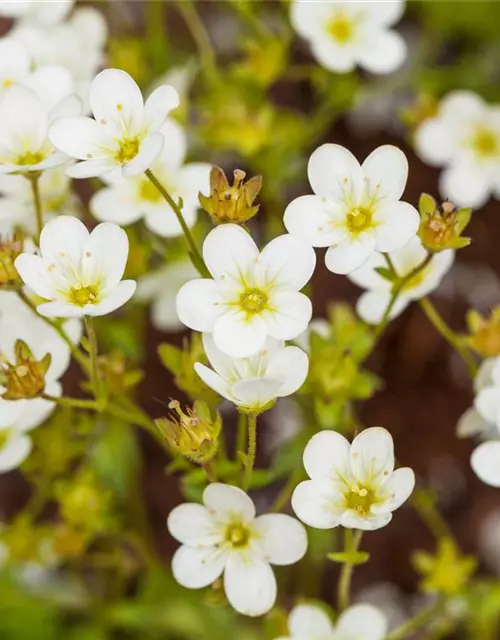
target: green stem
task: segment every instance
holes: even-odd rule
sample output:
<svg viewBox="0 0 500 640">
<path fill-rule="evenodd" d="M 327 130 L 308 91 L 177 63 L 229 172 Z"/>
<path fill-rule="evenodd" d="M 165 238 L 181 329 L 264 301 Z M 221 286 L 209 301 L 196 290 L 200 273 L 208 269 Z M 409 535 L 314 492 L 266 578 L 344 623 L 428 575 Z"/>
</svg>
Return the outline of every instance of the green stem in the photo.
<svg viewBox="0 0 500 640">
<path fill-rule="evenodd" d="M 298 464 L 289 476 L 289 478 L 276 498 L 271 508 L 271 512 L 280 512 L 287 504 L 302 472 L 302 471 Z"/>
<path fill-rule="evenodd" d="M 40 397 L 41 397 L 45 400 L 52 402 L 60 406 L 75 408 L 98 411 L 102 411 L 100 405 L 94 400 L 89 400 L 76 398 L 64 397 L 65 396 L 58 397 L 43 393 Z"/>
<path fill-rule="evenodd" d="M 257 414 L 253 413 L 248 414 L 248 450 L 245 464 L 243 488 L 246 490 L 249 488 L 255 462 L 257 442 Z"/>
<path fill-rule="evenodd" d="M 164 187 L 152 172 L 150 169 L 147 169 L 145 174 L 151 182 L 154 185 L 171 208 L 176 216 L 181 227 L 193 258 L 195 266 L 202 277 L 210 276 L 200 252 L 197 247 L 190 230 L 183 216 L 181 208 L 175 201 Z"/>
<path fill-rule="evenodd" d="M 354 566 L 351 562 L 345 562 L 342 566 L 338 589 L 338 606 L 339 612 L 343 611 L 349 606 L 351 582 Z M 356 530 L 354 535 L 350 529 L 345 529 L 345 551 L 347 554 L 357 552 L 359 547 L 363 533 L 361 530 Z"/>
<path fill-rule="evenodd" d="M 238 415 L 237 431 L 236 450 L 236 457 L 237 459 L 240 452 L 244 453 L 247 439 L 247 418 L 245 413 L 241 412 Z"/>
<path fill-rule="evenodd" d="M 411 636 L 422 627 L 432 620 L 437 613 L 440 612 L 446 603 L 446 599 L 441 598 L 434 603 L 423 609 L 413 618 L 404 623 L 390 634 L 387 638 L 387 640 L 403 640 Z"/>
<path fill-rule="evenodd" d="M 84 321 L 89 343 L 89 351 L 91 366 L 91 382 L 94 395 L 98 403 L 102 405 L 102 391 L 100 377 L 98 367 L 98 348 L 97 337 L 92 317 L 84 316 Z"/>
<path fill-rule="evenodd" d="M 475 378 L 478 367 L 474 358 L 468 349 L 463 345 L 459 336 L 455 334 L 440 315 L 429 298 L 424 298 L 419 301 L 421 307 L 429 320 L 437 330 L 443 337 L 461 357 L 465 363 L 472 378 Z"/>
<path fill-rule="evenodd" d="M 43 214 L 42 205 L 39 188 L 39 183 L 40 173 L 39 172 L 28 174 L 28 178 L 30 182 L 31 186 L 35 210 L 36 219 L 37 235 L 38 239 L 36 243 L 38 246 L 41 232 L 43 228 Z"/>
<path fill-rule="evenodd" d="M 201 63 L 207 74 L 212 80 L 216 80 L 218 75 L 217 73 L 216 56 L 210 37 L 193 3 L 188 0 L 181 0 L 177 2 L 177 7 L 190 31 L 197 47 Z"/>
</svg>

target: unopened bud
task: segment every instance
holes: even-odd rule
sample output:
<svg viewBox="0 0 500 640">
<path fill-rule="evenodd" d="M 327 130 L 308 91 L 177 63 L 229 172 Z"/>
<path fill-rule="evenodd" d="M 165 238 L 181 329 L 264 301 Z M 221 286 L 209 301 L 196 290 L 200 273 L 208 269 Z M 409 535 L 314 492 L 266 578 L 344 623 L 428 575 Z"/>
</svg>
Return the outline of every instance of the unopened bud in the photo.
<svg viewBox="0 0 500 640">
<path fill-rule="evenodd" d="M 218 167 L 214 166 L 211 171 L 210 178 L 210 184 L 211 196 L 206 196 L 200 193 L 199 198 L 200 205 L 211 217 L 215 224 L 231 222 L 240 223 L 247 221 L 256 215 L 259 209 L 259 205 L 253 205 L 262 187 L 262 176 L 255 176 L 245 183 L 245 172 L 238 169 L 234 171 L 234 183 L 230 186 L 224 171 Z"/>
<path fill-rule="evenodd" d="M 474 351 L 485 357 L 494 357 L 500 355 L 500 305 L 491 311 L 490 316 L 485 318 L 475 310 L 470 310 L 467 315 L 466 319 L 469 331 L 469 335 L 465 338 L 467 343 Z"/>
<path fill-rule="evenodd" d="M 51 355 L 47 354 L 39 361 L 36 360 L 31 350 L 26 343 L 21 340 L 17 340 L 15 344 L 15 363 L 5 362 L 7 361 L 0 362 L 2 385 L 7 389 L 2 395 L 3 399 L 12 400 L 27 399 L 39 396 L 45 390 L 45 377 L 48 369 L 51 363 Z"/>
<path fill-rule="evenodd" d="M 192 407 L 186 407 L 185 412 L 178 401 L 172 400 L 168 406 L 171 411 L 168 417 L 157 419 L 156 424 L 164 436 L 172 452 L 182 455 L 197 463 L 202 464 L 207 462 L 215 456 L 218 446 L 218 439 L 222 425 L 220 414 L 216 413 L 215 418 L 211 416 L 210 410 L 207 404 L 197 400 Z"/>
<path fill-rule="evenodd" d="M 422 194 L 419 203 L 419 209 L 421 220 L 418 234 L 425 248 L 433 252 L 438 252 L 447 249 L 460 249 L 470 244 L 470 238 L 465 238 L 461 236 L 471 218 L 471 208 L 457 209 L 451 202 L 445 201 L 439 206 L 429 194 Z"/>
</svg>

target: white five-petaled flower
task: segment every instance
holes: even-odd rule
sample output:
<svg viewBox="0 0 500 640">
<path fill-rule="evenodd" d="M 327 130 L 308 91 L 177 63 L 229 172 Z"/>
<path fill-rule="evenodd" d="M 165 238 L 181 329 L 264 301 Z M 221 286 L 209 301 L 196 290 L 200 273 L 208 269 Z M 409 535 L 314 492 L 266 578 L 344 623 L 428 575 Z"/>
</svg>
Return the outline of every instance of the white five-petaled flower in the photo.
<svg viewBox="0 0 500 640">
<path fill-rule="evenodd" d="M 233 358 L 226 355 L 217 348 L 211 334 L 203 334 L 203 343 L 205 351 L 213 370 L 198 362 L 194 366 L 195 370 L 204 382 L 222 396 L 236 405 L 253 412 L 261 410 L 273 400 L 293 394 L 303 385 L 307 376 L 309 363 L 307 354 L 296 346 L 285 346 L 283 342 L 269 337 L 261 350 L 256 354 L 247 358 Z"/>
<path fill-rule="evenodd" d="M 467 91 L 456 91 L 447 95 L 441 102 L 436 116 L 425 121 L 415 133 L 415 149 L 419 156 L 430 165 L 445 167 L 440 179 L 440 190 L 443 197 L 452 201 L 458 206 L 481 207 L 492 194 L 500 198 L 500 106 L 487 105 L 478 94 Z"/>
<path fill-rule="evenodd" d="M 459 436 L 464 437 L 477 435 L 488 439 L 481 443 L 474 451 L 471 457 L 471 466 L 478 477 L 487 484 L 500 488 L 500 357 L 486 359 L 482 364 L 477 374 L 474 382 L 475 392 L 474 406 L 465 412 L 459 422 L 457 431 Z"/>
<path fill-rule="evenodd" d="M 314 528 L 327 529 L 340 525 L 344 527 L 363 530 L 375 530 L 388 524 L 392 518 L 392 512 L 403 504 L 412 493 L 415 483 L 414 472 L 409 468 L 394 469 L 394 449 L 392 436 L 385 428 L 373 427 L 361 432 L 350 445 L 345 437 L 335 431 L 321 431 L 311 438 L 304 451 L 303 458 L 304 466 L 311 479 L 299 484 L 292 495 L 292 506 L 299 519 Z"/>
<path fill-rule="evenodd" d="M 113 222 L 124 225 L 134 223 L 144 217 L 146 226 L 152 231 L 164 237 L 172 237 L 182 235 L 183 231 L 173 211 L 158 190 L 144 174 L 130 178 L 123 177 L 122 172 L 119 169 L 101 177 L 109 186 L 97 192 L 90 201 L 90 210 L 98 220 Z M 186 137 L 182 127 L 169 118 L 159 131 L 167 142 L 158 158 L 151 167 L 154 174 L 175 200 L 183 199 L 183 216 L 189 228 L 195 224 L 198 205 L 198 192 L 208 194 L 210 190 L 210 175 L 211 165 L 207 163 L 191 163 L 183 166 L 187 148 Z"/>
<path fill-rule="evenodd" d="M 0 173 L 22 173 L 40 171 L 63 164 L 69 159 L 65 154 L 55 150 L 48 138 L 48 131 L 50 123 L 61 116 L 78 114 L 81 109 L 81 103 L 76 95 L 70 95 L 62 99 L 50 109 L 32 89 L 19 85 L 15 85 L 5 91 L 0 98 Z"/>
<path fill-rule="evenodd" d="M 182 287 L 177 297 L 177 310 L 180 320 L 191 329 L 213 334 L 215 344 L 222 352 L 234 357 L 248 357 L 258 352 L 263 346 L 268 336 L 281 340 L 293 339 L 305 330 L 312 315 L 312 306 L 310 300 L 299 292 L 311 278 L 315 265 L 315 252 L 300 239 L 290 235 L 283 235 L 274 239 L 260 252 L 249 234 L 239 226 L 232 224 L 218 226 L 207 235 L 203 247 L 203 256 L 208 269 L 213 277 L 193 280 Z"/>
<path fill-rule="evenodd" d="M 0 3 L 0 16 L 17 19 L 32 23 L 36 23 L 42 25 L 50 25 L 58 22 L 64 19 L 70 12 L 76 0 L 2 0 Z"/>
<path fill-rule="evenodd" d="M 335 273 L 346 274 L 362 266 L 375 251 L 386 252 L 403 247 L 415 236 L 419 225 L 419 214 L 413 206 L 400 200 L 406 185 L 408 173 L 408 162 L 403 152 L 395 146 L 385 145 L 373 151 L 361 166 L 350 151 L 336 144 L 324 144 L 313 152 L 308 165 L 308 178 L 315 195 L 302 196 L 291 202 L 285 211 L 284 223 L 290 233 L 301 237 L 315 247 L 329 247 L 325 260 L 327 268 Z"/>
<path fill-rule="evenodd" d="M 51 126 L 49 135 L 53 145 L 68 155 L 81 161 L 68 169 L 67 174 L 76 178 L 84 178 L 103 175 L 121 166 L 123 175 L 127 177 L 141 174 L 151 166 L 159 156 L 163 148 L 165 140 L 160 130 L 170 111 L 179 105 L 179 97 L 174 88 L 166 85 L 157 88 L 144 103 L 140 89 L 132 78 L 124 71 L 108 68 L 97 75 L 92 84 L 90 94 L 90 104 L 95 119 L 87 117 L 71 117 L 61 118 Z"/>
<path fill-rule="evenodd" d="M 277 594 L 277 584 L 271 565 L 290 565 L 299 561 L 305 554 L 307 547 L 307 536 L 304 527 L 291 516 L 280 514 L 269 514 L 257 517 L 254 504 L 247 494 L 240 489 L 229 485 L 215 483 L 208 486 L 203 495 L 204 506 L 193 503 L 181 504 L 169 514 L 167 525 L 171 535 L 182 544 L 173 557 L 172 568 L 175 579 L 184 587 L 196 589 L 208 586 L 224 574 L 224 590 L 231 606 L 243 615 L 258 616 L 265 614 L 273 607 Z"/>
<path fill-rule="evenodd" d="M 357 303 L 357 312 L 364 321 L 371 324 L 376 324 L 381 321 L 391 299 L 392 291 L 392 283 L 380 275 L 375 269 L 383 267 L 387 268 L 387 263 L 384 257 L 380 253 L 376 253 L 360 268 L 348 275 L 349 279 L 360 287 L 367 290 L 360 297 Z M 455 252 L 451 250 L 444 250 L 432 256 L 428 264 L 412 277 L 408 281 L 400 292 L 388 316 L 391 320 L 398 315 L 414 300 L 418 300 L 436 289 L 444 276 L 452 266 Z M 419 238 L 415 237 L 411 242 L 404 247 L 389 253 L 391 261 L 399 277 L 407 276 L 424 262 L 428 253 L 424 248 Z"/>
<path fill-rule="evenodd" d="M 370 72 L 378 74 L 390 73 L 402 65 L 406 57 L 406 44 L 400 35 L 389 28 L 401 19 L 405 5 L 404 0 L 357 2 L 349 0 L 321 1 L 293 0 L 291 7 L 291 22 L 298 34 L 309 41 L 313 55 L 321 65 L 335 72 L 346 73 L 351 71 L 358 65 Z"/>
<path fill-rule="evenodd" d="M 137 285 L 133 280 L 121 280 L 126 266 L 129 244 L 125 231 L 118 226 L 111 223 L 101 223 L 90 234 L 83 223 L 76 218 L 68 216 L 61 216 L 48 223 L 43 229 L 40 238 L 40 256 L 23 253 L 16 259 L 15 266 L 25 284 L 39 296 L 47 300 L 36 308 L 41 315 L 52 317 L 69 317 L 98 316 L 110 313 L 125 304 L 132 296 Z"/>
<path fill-rule="evenodd" d="M 374 606 L 367 604 L 358 604 L 350 607 L 340 615 L 334 625 L 327 613 L 319 607 L 314 605 L 303 604 L 295 607 L 290 613 L 288 621 L 289 636 L 276 639 L 279 640 L 383 640 L 387 632 L 387 622 L 384 615 Z"/>
</svg>

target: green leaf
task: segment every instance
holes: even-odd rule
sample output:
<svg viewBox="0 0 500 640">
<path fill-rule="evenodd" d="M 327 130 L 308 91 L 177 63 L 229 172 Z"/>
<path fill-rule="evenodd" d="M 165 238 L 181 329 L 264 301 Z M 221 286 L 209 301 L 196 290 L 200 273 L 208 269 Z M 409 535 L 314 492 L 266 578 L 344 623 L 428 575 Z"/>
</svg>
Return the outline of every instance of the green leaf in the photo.
<svg viewBox="0 0 500 640">
<path fill-rule="evenodd" d="M 375 270 L 381 277 L 388 281 L 393 282 L 395 279 L 395 274 L 389 268 L 385 267 L 376 267 Z"/>
<path fill-rule="evenodd" d="M 329 553 L 326 557 L 330 560 L 337 563 L 345 564 L 347 563 L 351 565 L 356 566 L 363 564 L 369 561 L 370 557 L 369 552 L 363 551 L 357 551 L 355 552 L 343 552 Z"/>
<path fill-rule="evenodd" d="M 437 204 L 434 198 L 428 194 L 422 193 L 419 200 L 419 211 L 422 216 L 427 216 L 431 215 L 435 212 L 437 208 Z"/>
<path fill-rule="evenodd" d="M 171 373 L 176 374 L 181 370 L 182 366 L 182 351 L 176 347 L 167 343 L 161 343 L 158 348 L 158 354 L 162 363 Z"/>
</svg>

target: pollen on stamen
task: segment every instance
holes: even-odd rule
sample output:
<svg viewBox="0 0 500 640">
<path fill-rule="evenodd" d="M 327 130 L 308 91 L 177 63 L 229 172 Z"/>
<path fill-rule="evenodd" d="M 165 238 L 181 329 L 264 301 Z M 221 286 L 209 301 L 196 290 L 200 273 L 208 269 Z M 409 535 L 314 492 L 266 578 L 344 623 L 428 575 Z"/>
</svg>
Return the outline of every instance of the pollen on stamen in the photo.
<svg viewBox="0 0 500 640">
<path fill-rule="evenodd" d="M 116 107 L 117 110 L 120 111 L 123 109 L 123 105 L 121 104 L 117 104 Z"/>
</svg>

